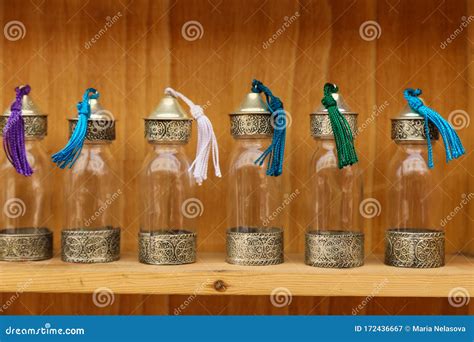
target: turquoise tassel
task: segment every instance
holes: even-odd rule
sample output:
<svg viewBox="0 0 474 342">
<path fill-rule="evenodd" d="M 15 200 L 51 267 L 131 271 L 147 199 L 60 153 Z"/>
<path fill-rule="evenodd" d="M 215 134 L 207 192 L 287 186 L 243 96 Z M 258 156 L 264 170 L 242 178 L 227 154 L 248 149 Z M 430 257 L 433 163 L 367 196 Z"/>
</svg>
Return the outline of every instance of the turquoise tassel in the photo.
<svg viewBox="0 0 474 342">
<path fill-rule="evenodd" d="M 465 153 L 465 151 L 460 139 L 456 132 L 446 120 L 438 113 L 429 107 L 425 106 L 421 100 L 417 97 L 422 93 L 421 89 L 413 89 L 409 88 L 404 91 L 404 96 L 412 110 L 424 117 L 425 121 L 425 131 L 428 147 L 428 165 L 430 169 L 434 167 L 432 152 L 432 146 L 429 131 L 429 122 L 433 123 L 436 127 L 441 135 L 444 143 L 446 155 L 446 161 L 448 162 L 461 156 Z"/>
<path fill-rule="evenodd" d="M 81 102 L 79 102 L 77 106 L 78 112 L 78 121 L 73 133 L 70 138 L 66 146 L 61 150 L 53 155 L 52 159 L 55 164 L 62 169 L 68 166 L 70 168 L 72 167 L 81 153 L 87 132 L 88 120 L 91 114 L 89 99 L 98 99 L 99 94 L 95 88 L 88 88 L 86 91 Z"/>
</svg>

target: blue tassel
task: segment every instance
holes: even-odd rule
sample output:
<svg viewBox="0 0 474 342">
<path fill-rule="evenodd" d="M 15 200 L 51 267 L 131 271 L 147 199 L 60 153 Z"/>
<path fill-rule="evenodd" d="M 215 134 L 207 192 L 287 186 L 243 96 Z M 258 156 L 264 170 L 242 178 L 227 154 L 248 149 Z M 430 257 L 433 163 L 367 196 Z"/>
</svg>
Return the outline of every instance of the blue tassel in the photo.
<svg viewBox="0 0 474 342">
<path fill-rule="evenodd" d="M 53 155 L 52 159 L 55 164 L 62 169 L 68 166 L 70 168 L 72 167 L 81 153 L 87 132 L 88 120 L 91 114 L 89 99 L 98 99 L 99 94 L 95 88 L 88 88 L 86 91 L 81 102 L 77 103 L 78 115 L 78 122 L 66 146 L 61 150 Z"/>
<path fill-rule="evenodd" d="M 428 165 L 430 169 L 434 167 L 432 152 L 432 146 L 429 131 L 429 122 L 433 123 L 436 127 L 441 135 L 444 143 L 446 155 L 446 161 L 448 162 L 461 156 L 465 153 L 465 151 L 460 139 L 456 132 L 446 120 L 438 113 L 432 109 L 424 105 L 422 101 L 418 97 L 422 93 L 421 89 L 413 89 L 409 88 L 404 91 L 404 96 L 412 110 L 424 117 L 425 121 L 425 132 L 428 148 Z"/>
<path fill-rule="evenodd" d="M 282 174 L 284 153 L 286 136 L 286 129 L 287 123 L 286 114 L 283 108 L 283 104 L 279 98 L 274 96 L 271 91 L 258 80 L 253 80 L 252 85 L 252 92 L 257 93 L 264 93 L 265 95 L 268 108 L 272 115 L 272 124 L 274 131 L 271 145 L 269 146 L 255 162 L 257 165 L 262 165 L 267 157 L 269 157 L 266 174 L 269 176 L 278 176 Z"/>
</svg>

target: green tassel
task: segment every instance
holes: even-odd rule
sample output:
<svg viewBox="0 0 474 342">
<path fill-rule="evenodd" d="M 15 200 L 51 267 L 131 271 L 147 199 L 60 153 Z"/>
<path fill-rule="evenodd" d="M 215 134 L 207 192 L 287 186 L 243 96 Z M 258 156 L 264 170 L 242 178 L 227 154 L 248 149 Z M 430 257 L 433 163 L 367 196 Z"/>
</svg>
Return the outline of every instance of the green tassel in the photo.
<svg viewBox="0 0 474 342">
<path fill-rule="evenodd" d="M 338 159 L 338 166 L 340 169 L 349 165 L 355 164 L 358 160 L 354 145 L 354 140 L 350 126 L 345 118 L 338 109 L 336 100 L 333 98 L 332 94 L 338 92 L 338 87 L 335 85 L 327 82 L 324 87 L 324 96 L 321 102 L 328 111 L 331 125 L 336 144 Z"/>
</svg>

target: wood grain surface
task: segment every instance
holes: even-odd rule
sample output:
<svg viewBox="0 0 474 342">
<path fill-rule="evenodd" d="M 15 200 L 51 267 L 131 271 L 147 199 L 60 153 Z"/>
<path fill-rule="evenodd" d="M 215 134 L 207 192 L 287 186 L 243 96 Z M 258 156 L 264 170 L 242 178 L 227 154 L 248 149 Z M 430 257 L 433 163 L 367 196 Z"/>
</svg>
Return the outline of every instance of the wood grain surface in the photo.
<svg viewBox="0 0 474 342">
<path fill-rule="evenodd" d="M 226 197 L 228 161 L 232 144 L 227 114 L 237 106 L 255 78 L 262 80 L 282 99 L 291 116 L 283 176 L 286 194 L 298 189 L 302 192 L 278 219 L 284 221 L 286 253 L 302 253 L 304 246 L 304 231 L 311 217 L 306 205 L 309 164 L 315 145 L 309 134 L 309 113 L 320 104 L 323 83 L 329 81 L 337 83 L 352 109 L 359 112 L 359 123 L 364 125 L 357 139 L 360 166 L 364 173 L 364 197 L 379 200 L 381 210 L 378 216 L 362 221 L 366 237 L 366 255 L 383 253 L 383 237 L 387 205 L 387 165 L 396 148 L 390 137 L 390 119 L 404 107 L 402 92 L 407 86 L 423 88 L 425 100 L 446 117 L 454 112 L 471 121 L 474 110 L 474 27 L 471 23 L 459 30 L 461 23 L 474 13 L 474 1 L 344 0 L 171 0 L 167 1 L 137 0 L 45 0 L 0 1 L 0 22 L 3 27 L 12 20 L 20 21 L 25 26 L 25 36 L 19 40 L 0 39 L 0 103 L 7 109 L 14 97 L 14 87 L 25 82 L 32 86 L 32 96 L 41 109 L 49 114 L 49 130 L 45 145 L 51 155 L 65 144 L 67 137 L 67 117 L 76 116 L 76 104 L 85 88 L 93 86 L 101 92 L 102 104 L 116 117 L 118 130 L 113 152 L 119 163 L 114 175 L 121 190 L 122 249 L 134 255 L 137 245 L 140 188 L 136 179 L 147 149 L 142 118 L 149 114 L 160 99 L 165 87 L 172 86 L 206 108 L 206 113 L 213 123 L 220 146 L 223 178 L 212 177 L 198 190 L 197 197 L 203 202 L 204 210 L 198 221 L 198 252 L 224 252 L 226 214 L 223 205 Z M 93 304 L 90 294 L 55 294 L 23 293 L 1 313 L 20 314 L 40 313 L 125 314 L 174 313 L 189 296 L 116 295 L 113 305 L 102 308 Z M 182 314 L 348 314 L 365 299 L 360 297 L 293 297 L 291 305 L 278 308 L 271 304 L 268 296 L 247 297 L 243 296 L 218 297 L 196 296 Z M 474 121 L 458 130 L 468 154 L 446 166 L 441 142 L 435 148 L 435 163 L 442 176 L 438 185 L 442 190 L 442 216 L 447 216 L 460 204 L 463 194 L 474 193 Z M 445 298 L 371 298 L 360 314 L 453 314 L 474 312 L 473 303 L 455 309 Z M 447 225 L 447 252 L 474 255 L 474 203 L 467 203 Z M 58 248 L 63 213 L 61 191 L 62 171 L 50 166 L 55 180 L 52 186 L 55 242 Z M 381 36 L 372 40 L 363 39 L 360 28 L 366 21 L 376 21 Z M 187 40 L 181 29 L 192 20 L 202 26 L 202 38 Z M 186 150 L 191 157 L 195 151 L 195 126 L 193 139 Z M 108 17 L 120 18 L 102 34 Z M 6 303 L 15 293 L 0 294 L 0 303 Z M 442 49 L 441 44 L 454 35 L 454 39 Z M 403 293 L 411 292 L 409 283 Z M 293 15 L 297 18 L 285 27 Z"/>
</svg>

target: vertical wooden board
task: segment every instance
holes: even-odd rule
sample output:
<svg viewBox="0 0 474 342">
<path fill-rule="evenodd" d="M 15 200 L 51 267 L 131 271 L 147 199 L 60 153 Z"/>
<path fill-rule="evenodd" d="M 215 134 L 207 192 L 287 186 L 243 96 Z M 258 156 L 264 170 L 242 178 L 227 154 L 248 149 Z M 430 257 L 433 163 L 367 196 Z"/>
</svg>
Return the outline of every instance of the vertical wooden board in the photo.
<svg viewBox="0 0 474 342">
<path fill-rule="evenodd" d="M 419 1 L 415 7 L 410 1 L 401 1 L 396 4 L 378 3 L 378 18 L 382 33 L 377 46 L 377 63 L 375 72 L 377 85 L 377 103 L 388 101 L 389 105 L 376 120 L 377 134 L 375 143 L 378 147 L 374 162 L 375 186 L 374 195 L 381 203 L 382 215 L 374 221 L 378 229 L 373 241 L 377 252 L 382 252 L 384 228 L 387 223 L 381 218 L 386 217 L 388 206 L 386 199 L 389 195 L 387 185 L 392 182 L 387 178 L 388 163 L 397 147 L 390 140 L 390 117 L 396 116 L 406 104 L 403 98 L 403 90 L 408 87 L 417 87 L 423 89 L 425 101 L 445 116 L 456 107 L 465 108 L 467 97 L 462 64 L 465 64 L 465 48 L 462 40 L 467 38 L 463 34 L 449 47 L 441 51 L 440 44 L 460 22 L 460 18 L 465 14 L 465 7 L 462 2 L 458 1 L 440 3 L 428 1 Z M 437 170 L 441 175 L 439 186 L 444 193 L 439 200 L 443 202 L 443 212 L 448 214 L 459 201 L 459 196 L 467 188 L 467 175 L 458 160 L 446 165 L 441 141 L 436 144 L 434 157 Z M 461 250 L 462 239 L 452 227 L 447 228 L 447 253 Z"/>
<path fill-rule="evenodd" d="M 172 1 L 141 1 L 127 2 L 128 9 L 125 14 L 127 35 L 124 50 L 126 60 L 125 111 L 121 126 L 122 137 L 120 141 L 125 151 L 123 163 L 125 187 L 124 196 L 125 203 L 124 216 L 123 249 L 136 251 L 141 210 L 139 206 L 139 200 L 143 193 L 139 186 L 138 180 L 146 153 L 150 148 L 144 139 L 144 126 L 143 119 L 149 115 L 161 99 L 165 87 L 169 85 L 170 61 L 172 57 L 170 51 L 169 22 L 170 11 L 176 3 Z"/>
</svg>

